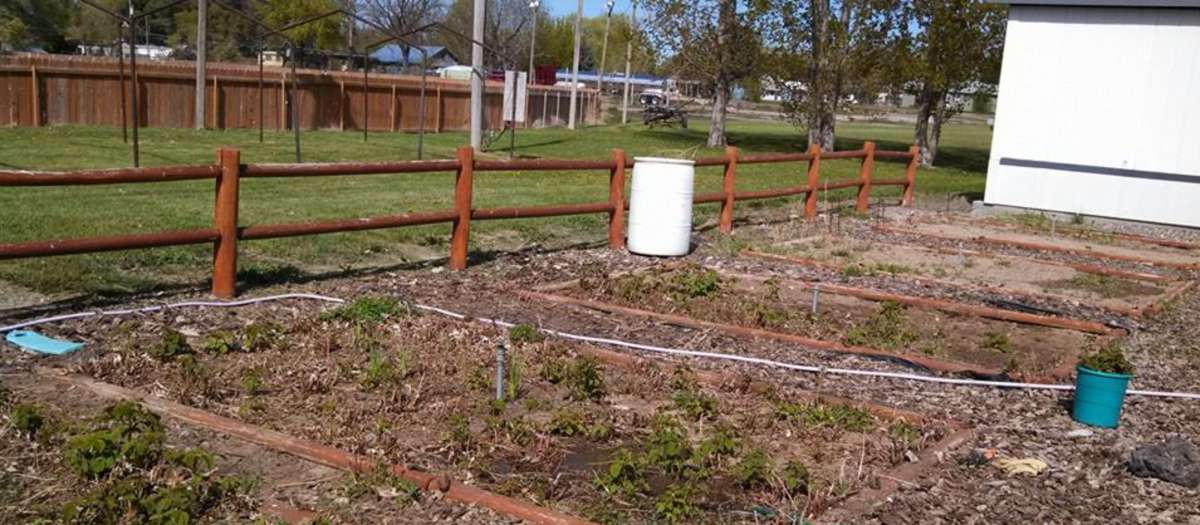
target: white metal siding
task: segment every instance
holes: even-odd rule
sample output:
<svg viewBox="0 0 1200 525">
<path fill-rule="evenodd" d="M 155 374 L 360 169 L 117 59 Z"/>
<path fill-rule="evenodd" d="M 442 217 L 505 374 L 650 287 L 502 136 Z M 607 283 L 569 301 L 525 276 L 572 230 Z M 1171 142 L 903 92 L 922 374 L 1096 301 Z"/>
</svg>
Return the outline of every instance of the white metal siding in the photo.
<svg viewBox="0 0 1200 525">
<path fill-rule="evenodd" d="M 1200 227 L 1200 9 L 1162 9 L 1012 6 L 1009 18 L 985 198 L 987 203 Z"/>
</svg>

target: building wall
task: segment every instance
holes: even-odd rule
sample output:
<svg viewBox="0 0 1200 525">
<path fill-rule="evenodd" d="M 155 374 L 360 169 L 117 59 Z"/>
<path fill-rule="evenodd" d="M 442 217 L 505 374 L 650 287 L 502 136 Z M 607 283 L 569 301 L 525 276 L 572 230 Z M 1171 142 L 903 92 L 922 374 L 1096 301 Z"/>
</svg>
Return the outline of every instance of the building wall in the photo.
<svg viewBox="0 0 1200 525">
<path fill-rule="evenodd" d="M 1144 221 L 1200 227 L 1200 9 L 1111 8 L 1011 6 L 985 197 L 986 203 Z"/>
</svg>

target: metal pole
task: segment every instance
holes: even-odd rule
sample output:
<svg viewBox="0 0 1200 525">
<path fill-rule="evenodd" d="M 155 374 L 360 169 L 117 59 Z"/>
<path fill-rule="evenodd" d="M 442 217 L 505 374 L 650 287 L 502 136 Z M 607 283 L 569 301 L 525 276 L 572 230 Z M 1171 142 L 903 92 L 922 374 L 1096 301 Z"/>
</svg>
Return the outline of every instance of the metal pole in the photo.
<svg viewBox="0 0 1200 525">
<path fill-rule="evenodd" d="M 369 57 L 364 47 L 363 84 L 363 138 L 365 143 L 368 139 L 369 117 L 368 107 L 369 99 L 369 87 L 368 83 Z"/>
<path fill-rule="evenodd" d="M 207 42 L 207 0 L 198 0 L 198 13 L 196 47 L 195 110 L 195 129 L 199 130 L 205 128 L 206 99 L 205 95 L 206 91 Z M 218 110 L 214 106 L 214 111 Z"/>
<path fill-rule="evenodd" d="M 299 103 L 297 87 L 298 80 L 296 70 L 297 52 L 294 45 L 289 44 L 289 49 L 291 57 L 292 87 L 291 85 L 291 103 L 292 125 L 294 133 L 295 151 L 296 163 L 302 163 L 301 142 L 301 133 L 299 119 Z"/>
<path fill-rule="evenodd" d="M 421 160 L 423 155 L 423 141 L 426 122 L 426 82 L 428 67 L 428 52 L 423 50 L 422 69 L 420 89 L 419 116 L 417 153 L 418 160 Z"/>
<path fill-rule="evenodd" d="M 482 130 L 484 85 L 483 76 L 483 49 L 482 44 L 484 37 L 485 11 L 485 0 L 474 0 L 473 26 L 472 33 L 472 67 L 470 113 L 470 136 L 471 146 L 477 151 L 481 151 L 482 141 Z"/>
<path fill-rule="evenodd" d="M 264 124 L 265 118 L 264 114 L 265 110 L 264 93 L 264 71 L 263 48 L 258 49 L 258 64 L 259 68 L 258 87 L 258 113 L 259 135 L 259 140 L 260 144 L 264 142 Z"/>
<path fill-rule="evenodd" d="M 579 67 L 582 35 L 581 30 L 583 11 L 583 0 L 578 0 L 576 17 L 574 31 L 574 39 L 573 62 L 570 91 L 568 128 L 572 130 L 576 129 L 576 120 L 577 114 L 576 107 L 576 103 L 578 95 L 578 73 Z"/>
<path fill-rule="evenodd" d="M 118 41 L 119 75 L 120 105 L 123 139 L 123 143 L 128 143 L 128 128 L 127 105 L 125 92 L 126 86 L 124 63 L 124 55 L 123 51 L 124 45 L 123 35 Z"/>
<path fill-rule="evenodd" d="M 130 63 L 132 83 L 132 122 L 133 148 L 133 163 L 134 167 L 140 167 L 139 129 L 140 119 L 138 85 L 138 78 L 136 56 L 136 46 L 137 32 L 136 23 L 134 19 L 134 7 L 131 0 L 129 4 L 130 21 L 129 26 L 131 45 Z"/>
<path fill-rule="evenodd" d="M 533 24 L 531 30 L 531 36 L 529 60 L 529 67 L 528 71 L 529 77 L 527 80 L 530 85 L 534 84 L 535 78 L 534 74 L 535 68 L 535 47 L 537 30 L 538 14 L 540 4 L 540 0 L 534 0 L 529 4 L 533 12 Z"/>
<path fill-rule="evenodd" d="M 606 22 L 602 50 L 602 55 L 599 67 L 599 77 L 597 85 L 600 97 L 603 97 L 603 91 L 604 77 L 606 66 L 606 62 L 608 42 L 611 24 L 611 18 L 612 10 L 615 4 L 612 0 L 609 0 L 606 5 L 607 7 Z"/>
<path fill-rule="evenodd" d="M 631 94 L 631 67 L 632 47 L 633 39 L 636 34 L 636 0 L 631 3 L 631 15 L 630 24 L 633 34 L 630 35 L 627 43 L 625 73 L 624 89 L 622 109 L 622 125 L 627 124 L 628 120 L 628 110 Z"/>
<path fill-rule="evenodd" d="M 515 135 L 517 126 L 515 121 L 517 102 L 519 72 L 514 71 L 513 76 L 511 104 L 509 127 L 510 127 L 510 159 L 515 158 Z"/>
</svg>

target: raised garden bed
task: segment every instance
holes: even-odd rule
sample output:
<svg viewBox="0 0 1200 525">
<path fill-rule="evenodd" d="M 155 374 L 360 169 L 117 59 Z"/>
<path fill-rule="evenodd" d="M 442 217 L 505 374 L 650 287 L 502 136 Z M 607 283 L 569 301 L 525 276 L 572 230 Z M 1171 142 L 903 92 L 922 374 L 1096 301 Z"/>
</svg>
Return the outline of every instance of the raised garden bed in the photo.
<svg viewBox="0 0 1200 525">
<path fill-rule="evenodd" d="M 474 324 L 416 314 L 392 300 L 374 298 L 319 314 L 311 311 L 257 309 L 187 321 L 173 313 L 114 322 L 96 320 L 82 329 L 105 351 L 85 350 L 72 368 L 103 381 L 156 394 L 181 403 L 372 458 L 435 473 L 565 513 L 607 523 L 672 522 L 744 522 L 814 518 L 833 507 L 894 484 L 892 468 L 901 468 L 956 430 L 946 424 L 876 406 L 822 399 L 795 388 L 758 385 L 747 377 L 716 376 L 547 339 L 528 326 L 507 332 Z M 508 347 L 504 401 L 495 401 L 496 347 Z"/>
<path fill-rule="evenodd" d="M 827 267 L 847 277 L 864 276 L 883 276 L 911 280 L 938 282 L 960 287 L 998 290 L 1008 293 L 1039 296 L 1075 304 L 1085 304 L 1128 315 L 1138 315 L 1166 297 L 1176 283 L 1089 272 L 1064 264 L 1027 258 L 992 254 L 971 250 L 935 249 L 927 247 L 832 236 L 824 236 L 771 247 L 769 253 L 787 257 L 794 263 Z"/>
<path fill-rule="evenodd" d="M 899 358 L 943 371 L 1042 379 L 1067 375 L 1079 351 L 1095 343 L 1099 336 L 1069 329 L 1033 325 L 949 312 L 934 308 L 868 300 L 852 296 L 826 293 L 820 295 L 817 315 L 811 314 L 812 287 L 791 282 L 726 275 L 699 266 L 665 267 L 616 277 L 596 276 L 578 280 L 570 286 L 552 286 L 558 295 L 535 293 L 530 296 L 602 309 L 611 304 L 610 311 L 652 317 L 668 322 L 698 321 L 697 325 L 755 337 L 774 337 L 797 342 L 820 349 Z"/>
</svg>

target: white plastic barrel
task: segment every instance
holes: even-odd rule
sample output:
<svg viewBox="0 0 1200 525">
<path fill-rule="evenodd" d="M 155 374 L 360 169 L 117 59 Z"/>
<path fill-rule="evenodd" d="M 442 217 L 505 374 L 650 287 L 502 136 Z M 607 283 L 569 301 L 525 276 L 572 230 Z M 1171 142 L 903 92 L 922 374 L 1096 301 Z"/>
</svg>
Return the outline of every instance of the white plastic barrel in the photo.
<svg viewBox="0 0 1200 525">
<path fill-rule="evenodd" d="M 658 256 L 681 256 L 689 253 L 692 227 L 692 214 L 695 170 L 693 161 L 663 158 L 635 157 L 630 202 L 627 246 L 630 251 L 638 254 Z"/>
</svg>

